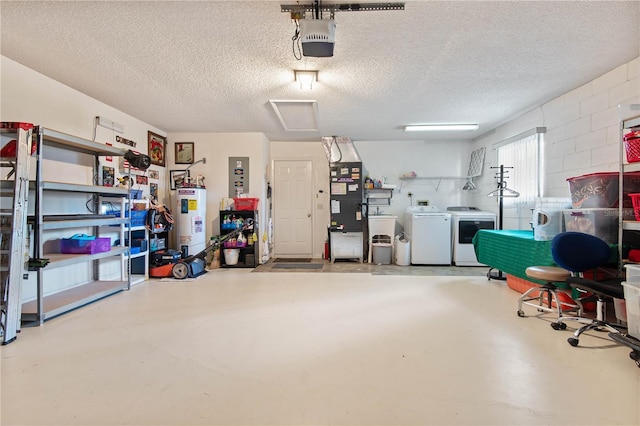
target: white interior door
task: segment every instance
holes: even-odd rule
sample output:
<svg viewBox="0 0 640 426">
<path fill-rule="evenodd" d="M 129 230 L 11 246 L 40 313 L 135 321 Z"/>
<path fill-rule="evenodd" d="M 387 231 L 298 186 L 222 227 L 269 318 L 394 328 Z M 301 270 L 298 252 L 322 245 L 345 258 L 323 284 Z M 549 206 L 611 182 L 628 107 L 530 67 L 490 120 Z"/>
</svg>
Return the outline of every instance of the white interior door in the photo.
<svg viewBox="0 0 640 426">
<path fill-rule="evenodd" d="M 312 258 L 312 251 L 313 220 L 312 215 L 313 199 L 312 176 L 312 162 L 303 160 L 275 160 L 274 165 L 274 184 L 273 191 L 274 213 L 274 257 L 299 257 Z"/>
</svg>

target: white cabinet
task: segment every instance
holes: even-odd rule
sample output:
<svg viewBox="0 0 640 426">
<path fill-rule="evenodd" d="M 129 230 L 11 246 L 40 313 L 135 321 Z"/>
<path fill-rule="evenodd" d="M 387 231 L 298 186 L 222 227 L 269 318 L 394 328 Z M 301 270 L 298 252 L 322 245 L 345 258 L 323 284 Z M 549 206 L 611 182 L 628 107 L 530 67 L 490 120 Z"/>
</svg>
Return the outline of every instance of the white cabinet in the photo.
<svg viewBox="0 0 640 426">
<path fill-rule="evenodd" d="M 101 215 L 99 202 L 101 197 L 113 197 L 123 206 L 130 193 L 124 188 L 98 186 L 99 156 L 124 156 L 124 150 L 41 127 L 35 127 L 34 136 L 37 143 L 36 168 L 34 187 L 33 244 L 33 258 L 49 259 L 47 266 L 37 269 L 36 279 L 24 283 L 23 290 L 29 300 L 22 307 L 22 317 L 24 321 L 42 324 L 45 320 L 130 287 L 128 268 L 121 267 L 127 260 L 128 250 L 122 237 L 115 247 L 111 238 L 109 250 L 84 254 L 61 254 L 61 240 L 78 233 L 103 238 L 116 227 L 124 234 L 129 217 Z M 73 178 L 60 181 L 69 176 Z"/>
</svg>

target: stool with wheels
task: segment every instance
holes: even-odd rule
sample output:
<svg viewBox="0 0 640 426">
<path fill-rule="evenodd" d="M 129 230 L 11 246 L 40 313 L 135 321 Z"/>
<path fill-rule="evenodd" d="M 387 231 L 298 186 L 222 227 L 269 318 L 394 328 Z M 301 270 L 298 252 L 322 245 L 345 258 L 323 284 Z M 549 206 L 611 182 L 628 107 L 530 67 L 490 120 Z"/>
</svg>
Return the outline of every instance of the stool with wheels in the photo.
<svg viewBox="0 0 640 426">
<path fill-rule="evenodd" d="M 518 300 L 518 309 L 517 314 L 521 317 L 526 316 L 521 306 L 526 305 L 534 307 L 540 312 L 548 312 L 557 313 L 558 321 L 551 324 L 554 329 L 565 329 L 567 325 L 559 320 L 565 316 L 564 313 L 577 312 L 578 317 L 582 315 L 583 308 L 581 302 L 571 298 L 571 293 L 569 290 L 559 289 L 555 283 L 560 282 L 565 282 L 572 274 L 565 269 L 551 266 L 532 266 L 525 269 L 525 273 L 530 278 L 546 282 L 538 287 L 533 287 L 527 290 Z M 563 300 L 557 296 L 559 293 L 568 296 Z M 534 292 L 538 292 L 536 296 L 530 296 Z"/>
</svg>

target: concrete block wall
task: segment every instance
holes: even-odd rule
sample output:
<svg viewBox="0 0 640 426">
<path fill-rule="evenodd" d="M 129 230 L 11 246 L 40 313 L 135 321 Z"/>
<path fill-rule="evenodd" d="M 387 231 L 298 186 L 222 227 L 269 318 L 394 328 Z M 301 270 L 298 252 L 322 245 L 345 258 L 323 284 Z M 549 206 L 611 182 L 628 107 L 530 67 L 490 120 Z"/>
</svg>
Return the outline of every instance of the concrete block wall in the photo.
<svg viewBox="0 0 640 426">
<path fill-rule="evenodd" d="M 640 56 L 575 89 L 551 100 L 506 123 L 488 134 L 475 140 L 473 149 L 485 146 L 487 150 L 484 175 L 477 180 L 479 189 L 475 191 L 473 204 L 490 211 L 497 211 L 497 202 L 485 195 L 496 188 L 496 182 L 489 168 L 498 166 L 495 144 L 536 127 L 546 127 L 543 157 L 543 172 L 544 178 L 543 197 L 570 197 L 567 178 L 598 172 L 615 172 L 619 170 L 620 148 L 620 128 L 621 112 L 619 106 L 640 103 Z M 530 206 L 522 206 L 516 211 L 505 212 L 504 229 L 529 229 Z"/>
<path fill-rule="evenodd" d="M 619 164 L 620 134 L 619 123 L 622 117 L 619 105 L 640 102 L 640 58 L 637 58 L 570 92 L 542 105 L 541 112 L 544 124 L 547 128 L 545 139 L 545 172 L 546 178 L 545 195 L 553 197 L 566 196 L 568 191 L 567 178 L 595 172 L 618 172 Z"/>
</svg>

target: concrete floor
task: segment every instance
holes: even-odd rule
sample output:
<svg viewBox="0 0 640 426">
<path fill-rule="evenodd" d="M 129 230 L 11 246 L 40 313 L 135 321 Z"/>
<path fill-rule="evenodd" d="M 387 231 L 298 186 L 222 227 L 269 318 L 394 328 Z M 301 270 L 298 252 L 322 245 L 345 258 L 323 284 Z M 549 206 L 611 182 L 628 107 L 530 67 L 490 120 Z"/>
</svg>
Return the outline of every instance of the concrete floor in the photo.
<svg viewBox="0 0 640 426">
<path fill-rule="evenodd" d="M 500 281 L 487 281 L 484 269 L 475 276 L 390 275 L 366 273 L 253 272 L 247 269 L 219 269 L 191 281 L 151 281 L 46 322 L 42 327 L 24 328 L 16 341 L 1 348 L 1 424 L 6 425 L 205 425 L 292 424 L 375 425 L 424 424 L 494 425 L 539 424 L 586 425 L 640 425 L 640 370 L 628 357 L 629 350 L 608 340 L 605 333 L 594 332 L 582 337 L 580 347 L 571 347 L 566 341 L 574 328 L 556 332 L 549 327 L 552 317 L 547 314 L 523 318 L 516 316 L 518 294 Z"/>
</svg>

